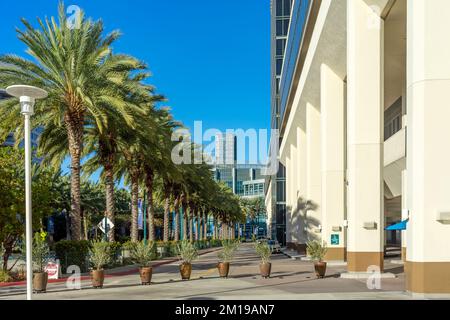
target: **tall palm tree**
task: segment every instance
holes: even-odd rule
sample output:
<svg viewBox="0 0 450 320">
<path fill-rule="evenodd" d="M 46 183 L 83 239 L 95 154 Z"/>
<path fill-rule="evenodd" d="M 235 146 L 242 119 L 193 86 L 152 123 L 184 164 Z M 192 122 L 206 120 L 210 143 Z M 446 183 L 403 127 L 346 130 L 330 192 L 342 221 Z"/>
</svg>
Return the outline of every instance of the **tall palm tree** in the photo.
<svg viewBox="0 0 450 320">
<path fill-rule="evenodd" d="M 122 100 L 110 95 L 118 85 L 110 70 L 122 69 L 125 65 L 139 68 L 139 63 L 134 59 L 127 56 L 118 56 L 112 59 L 107 59 L 111 52 L 110 48 L 114 41 L 119 38 L 119 31 L 114 31 L 104 37 L 103 22 L 86 19 L 82 11 L 79 17 L 80 21 L 79 28 L 72 29 L 67 22 L 64 5 L 60 2 L 58 23 L 53 19 L 38 19 L 39 29 L 35 29 L 30 23 L 22 19 L 25 29 L 17 31 L 18 37 L 28 48 L 27 52 L 33 57 L 34 61 L 29 60 L 13 55 L 5 55 L 0 57 L 0 86 L 5 87 L 9 85 L 20 83 L 37 86 L 46 90 L 49 94 L 48 98 L 36 103 L 36 115 L 33 120 L 34 124 L 43 125 L 48 131 L 51 126 L 63 124 L 66 131 L 68 142 L 68 149 L 71 160 L 70 166 L 71 172 L 71 204 L 72 238 L 81 239 L 81 198 L 80 187 L 81 161 L 83 149 L 83 141 L 86 116 L 90 116 L 98 123 L 104 123 L 107 113 L 101 106 L 95 103 L 93 97 L 97 95 L 97 100 L 107 101 L 120 111 L 125 105 Z M 21 111 L 18 103 L 15 108 L 7 111 L 6 118 Z"/>
</svg>

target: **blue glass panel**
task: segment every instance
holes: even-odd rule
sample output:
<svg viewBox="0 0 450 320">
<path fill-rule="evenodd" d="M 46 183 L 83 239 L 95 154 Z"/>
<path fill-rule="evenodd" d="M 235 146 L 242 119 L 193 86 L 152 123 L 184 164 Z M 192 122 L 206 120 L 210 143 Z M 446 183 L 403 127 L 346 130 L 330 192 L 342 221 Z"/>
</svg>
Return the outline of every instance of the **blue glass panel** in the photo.
<svg viewBox="0 0 450 320">
<path fill-rule="evenodd" d="M 283 68 L 282 72 L 280 88 L 281 104 L 281 118 L 284 117 L 288 96 L 292 83 L 294 71 L 296 66 L 301 47 L 301 43 L 303 38 L 304 30 L 311 2 L 311 0 L 296 0 L 293 4 L 290 29 L 286 48 Z"/>
</svg>

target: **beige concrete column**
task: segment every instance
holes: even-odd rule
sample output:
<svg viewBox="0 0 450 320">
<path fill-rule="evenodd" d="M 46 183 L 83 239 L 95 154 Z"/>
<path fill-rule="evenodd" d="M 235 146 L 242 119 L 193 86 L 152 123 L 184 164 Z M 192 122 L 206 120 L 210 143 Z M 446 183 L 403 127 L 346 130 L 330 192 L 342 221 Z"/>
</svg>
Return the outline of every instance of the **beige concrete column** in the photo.
<svg viewBox="0 0 450 320">
<path fill-rule="evenodd" d="M 316 107 L 307 102 L 306 107 L 306 159 L 307 167 L 306 180 L 307 178 L 306 193 L 307 197 L 298 205 L 306 210 L 306 225 L 308 236 L 308 240 L 317 240 L 321 241 L 321 224 L 322 226 L 321 207 L 321 131 L 320 112 Z"/>
<path fill-rule="evenodd" d="M 408 197 L 407 184 L 407 170 L 403 170 L 402 173 L 402 201 L 402 214 L 401 216 L 403 221 L 407 220 L 409 216 L 408 205 L 408 200 L 407 202 Z M 401 231 L 401 255 L 402 261 L 406 261 L 407 244 L 406 237 L 406 230 L 402 230 L 404 231 Z"/>
<path fill-rule="evenodd" d="M 347 255 L 349 272 L 367 272 L 369 267 L 377 266 L 383 271 L 384 205 L 383 174 L 383 77 L 383 42 L 384 24 L 378 13 L 363 0 L 353 0 L 347 2 L 347 95 L 348 102 L 347 106 L 348 180 L 347 193 L 348 212 L 348 251 Z"/>
<path fill-rule="evenodd" d="M 322 190 L 322 231 L 323 239 L 328 246 L 328 250 L 326 260 L 345 260 L 345 256 L 346 252 L 344 235 L 345 205 L 345 162 L 344 102 L 344 92 L 345 88 L 344 81 L 337 76 L 327 65 L 321 65 L 321 124 Z M 332 243 L 331 239 L 333 236 L 334 242 L 338 239 L 337 243 Z"/>
<path fill-rule="evenodd" d="M 307 154 L 306 150 L 307 146 L 306 131 L 302 125 L 302 122 L 300 119 L 296 130 L 297 138 L 297 177 L 298 189 L 297 200 L 302 199 L 307 199 Z M 305 214 L 300 206 L 300 208 L 298 208 L 299 214 L 301 218 L 299 222 L 299 252 L 306 253 L 307 232 Z"/>
<path fill-rule="evenodd" d="M 415 0 L 408 1 L 407 16 L 408 23 L 407 32 L 407 84 L 408 99 L 407 103 L 408 119 L 407 163 L 410 218 L 407 230 L 407 261 L 405 265 L 406 289 L 411 292 L 419 294 L 450 294 L 450 149 L 448 145 L 450 134 L 450 42 L 446 36 L 450 31 L 450 20 L 448 16 L 450 9 L 450 0 Z"/>
<path fill-rule="evenodd" d="M 290 174 L 291 170 L 290 147 L 288 146 L 288 150 L 286 155 L 284 161 L 286 176 L 285 189 L 286 187 L 286 240 L 288 248 L 293 249 L 293 245 L 294 241 L 292 234 L 292 230 L 295 229 L 293 225 L 291 202 L 292 202 L 291 197 L 290 189 L 291 189 L 290 185 L 292 184 L 292 179 Z"/>
</svg>

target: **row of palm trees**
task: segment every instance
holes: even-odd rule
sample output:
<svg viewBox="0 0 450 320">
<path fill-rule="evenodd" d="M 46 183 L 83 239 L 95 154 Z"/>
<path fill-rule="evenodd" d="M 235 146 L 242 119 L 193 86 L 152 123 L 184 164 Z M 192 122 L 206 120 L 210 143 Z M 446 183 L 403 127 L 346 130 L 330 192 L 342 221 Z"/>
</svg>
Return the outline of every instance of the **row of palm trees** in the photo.
<svg viewBox="0 0 450 320">
<path fill-rule="evenodd" d="M 171 159 L 172 149 L 181 141 L 171 141 L 172 133 L 183 125 L 174 120 L 168 108 L 159 108 L 157 103 L 165 101 L 164 97 L 155 93 L 154 87 L 146 83 L 150 75 L 146 64 L 132 56 L 113 52 L 112 46 L 121 35 L 117 30 L 105 35 L 102 21 L 93 21 L 80 12 L 78 28 L 73 28 L 67 22 L 64 5 L 60 2 L 58 22 L 55 18 L 38 19 L 38 27 L 34 27 L 23 18 L 24 30 L 17 30 L 18 37 L 27 47 L 27 53 L 33 58 L 29 60 L 15 55 L 0 55 L 0 88 L 15 84 L 26 84 L 43 88 L 49 93 L 48 98 L 36 103 L 33 125 L 43 127 L 38 149 L 43 158 L 43 164 L 60 167 L 65 158 L 70 157 L 70 200 L 71 232 L 73 240 L 81 239 L 81 199 L 80 182 L 83 174 L 89 175 L 99 170 L 106 188 L 106 216 L 114 223 L 114 190 L 117 182 L 123 179 L 130 188 L 131 196 L 131 241 L 138 241 L 138 202 L 140 191 L 145 190 L 147 201 L 147 214 L 149 225 L 148 240 L 154 240 L 154 217 L 155 201 L 162 201 L 164 208 L 164 241 L 169 241 L 169 213 L 173 210 L 190 224 L 193 231 L 193 218 L 197 217 L 203 224 L 210 215 L 224 226 L 225 234 L 228 227 L 245 219 L 237 198 L 231 191 L 213 180 L 210 166 L 203 164 L 189 164 L 175 165 Z M 19 142 L 24 130 L 20 125 L 20 107 L 14 98 L 0 102 L 0 138 L 14 130 Z M 179 240 L 179 226 L 175 226 L 175 240 Z M 188 149 L 194 154 L 196 146 L 189 144 Z M 114 241 L 114 229 L 109 232 L 109 239 Z"/>
</svg>

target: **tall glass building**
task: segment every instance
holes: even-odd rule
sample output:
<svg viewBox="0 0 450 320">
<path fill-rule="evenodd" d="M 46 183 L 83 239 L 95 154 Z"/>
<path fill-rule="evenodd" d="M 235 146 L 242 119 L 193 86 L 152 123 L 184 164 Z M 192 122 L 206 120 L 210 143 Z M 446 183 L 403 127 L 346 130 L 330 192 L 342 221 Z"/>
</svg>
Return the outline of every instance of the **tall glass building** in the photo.
<svg viewBox="0 0 450 320">
<path fill-rule="evenodd" d="M 244 198 L 264 198 L 265 175 L 263 175 L 264 165 L 246 163 L 246 164 L 237 163 L 237 139 L 236 135 L 229 133 L 225 134 L 220 134 L 215 136 L 215 155 L 216 163 L 213 169 L 213 176 L 216 181 L 225 183 L 237 196 Z M 262 211 L 254 221 L 248 220 L 245 225 L 240 225 L 239 228 L 243 236 L 250 238 L 253 230 L 257 230 L 257 236 L 265 236 L 267 232 L 266 214 Z"/>
<path fill-rule="evenodd" d="M 272 0 L 271 3 L 271 129 L 280 129 L 280 82 L 284 59 L 291 15 L 292 0 Z M 270 204 L 271 208 L 268 208 L 270 218 L 269 225 L 271 239 L 277 239 L 280 244 L 286 245 L 286 212 L 285 169 L 281 162 L 278 174 L 267 178 L 266 181 L 266 188 L 270 186 L 271 192 L 267 195 L 271 197 Z M 280 135 L 280 142 L 282 138 Z"/>
<path fill-rule="evenodd" d="M 42 133 L 43 129 L 42 127 L 38 127 L 34 129 L 33 129 L 31 133 L 31 145 L 33 149 L 38 147 L 38 140 L 41 133 Z M 11 133 L 6 137 L 5 141 L 0 141 L 0 146 L 14 146 L 15 142 L 14 135 L 15 134 Z M 7 94 L 5 90 L 1 89 L 0 90 L 0 100 L 3 100 L 11 98 L 11 96 Z M 40 160 L 35 157 L 34 157 L 33 161 L 38 161 Z M 21 142 L 20 147 L 23 147 L 23 142 Z M 23 119 L 18 119 L 19 122 Z"/>
</svg>

